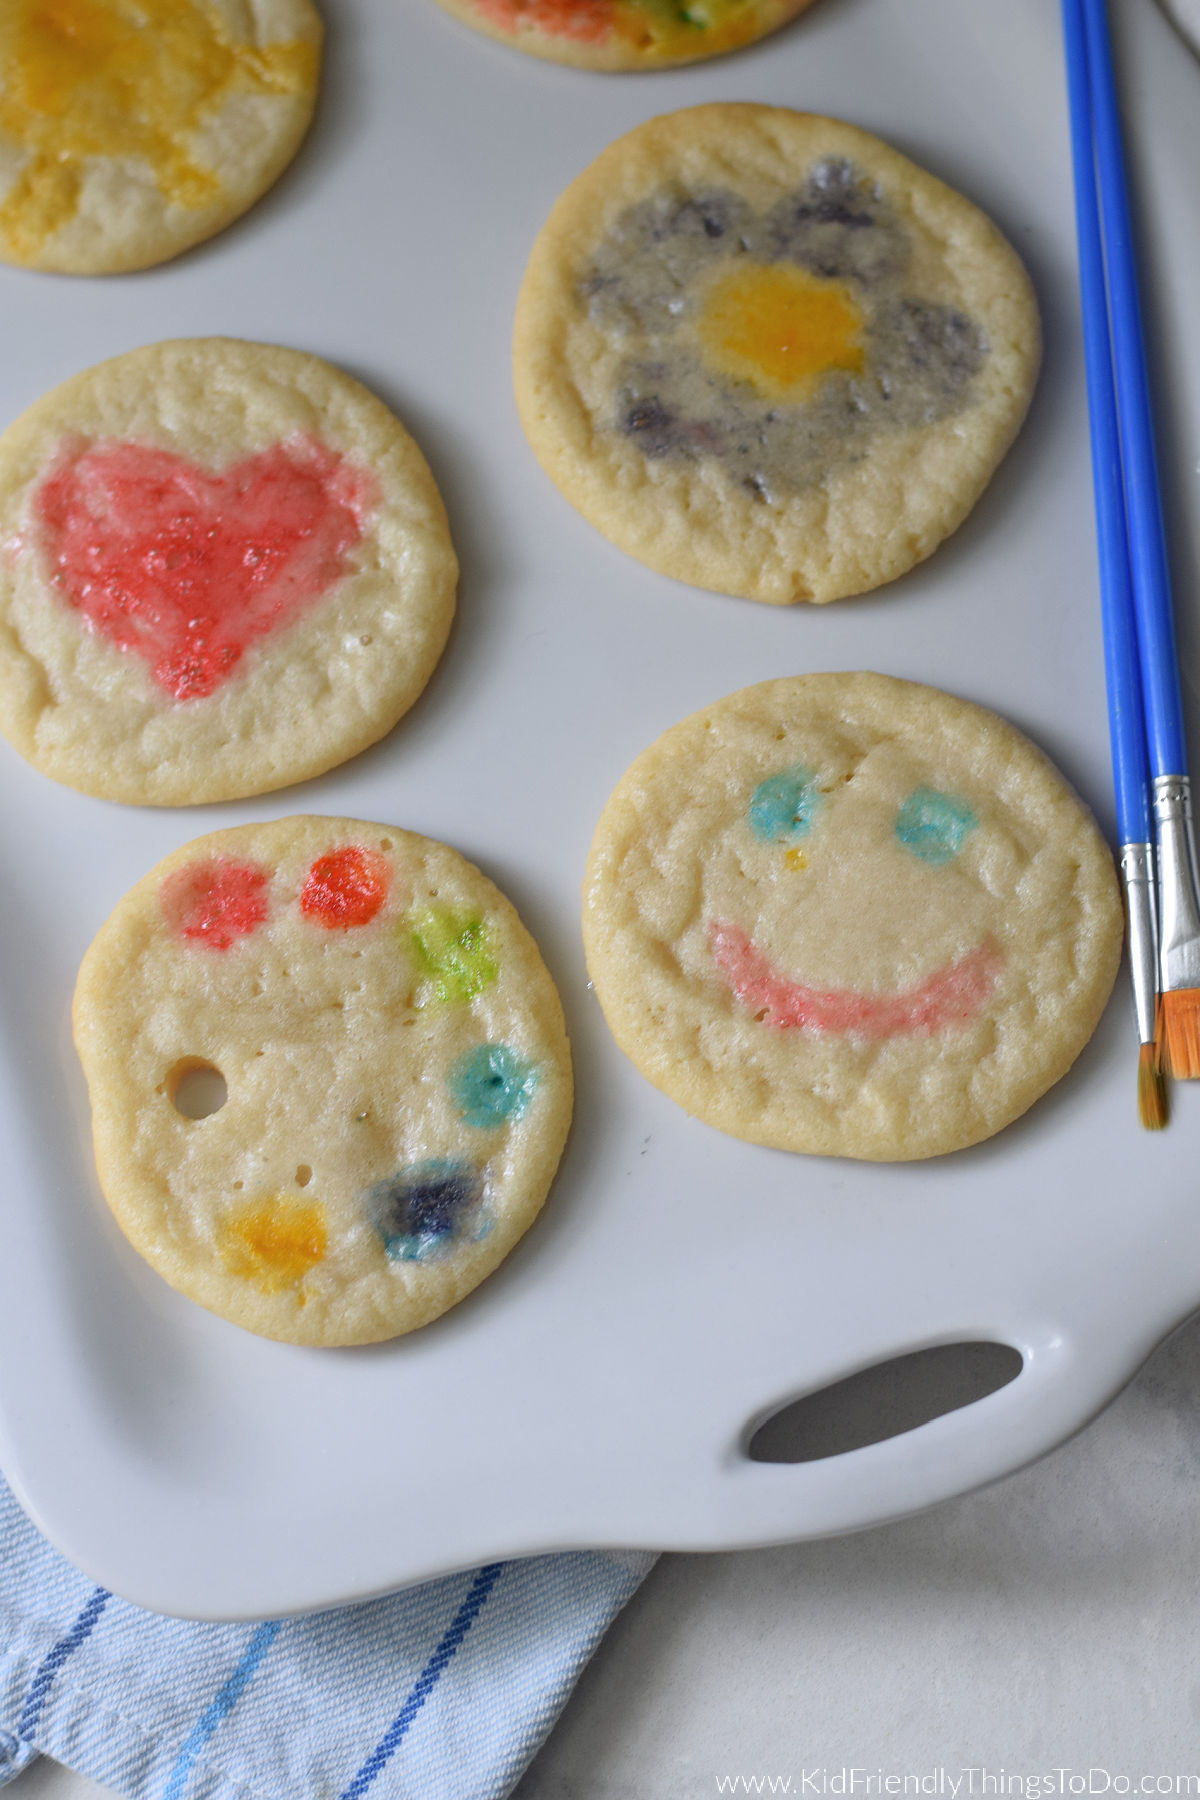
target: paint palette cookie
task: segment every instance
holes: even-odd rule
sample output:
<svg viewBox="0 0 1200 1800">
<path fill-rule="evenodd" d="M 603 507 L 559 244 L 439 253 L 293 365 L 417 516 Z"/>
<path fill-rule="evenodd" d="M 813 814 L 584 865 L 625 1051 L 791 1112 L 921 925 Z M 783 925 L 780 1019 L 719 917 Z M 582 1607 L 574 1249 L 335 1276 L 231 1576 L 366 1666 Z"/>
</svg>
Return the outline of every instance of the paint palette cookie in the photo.
<svg viewBox="0 0 1200 1800">
<path fill-rule="evenodd" d="M 904 1160 L 946 1153 L 985 1139 L 1018 1117 L 1068 1069 L 1093 1032 L 1116 976 L 1123 920 L 1112 859 L 1091 816 L 1039 750 L 999 716 L 937 690 L 874 674 L 815 674 L 751 686 L 682 721 L 635 761 L 608 802 L 592 844 L 585 886 L 584 928 L 589 971 L 616 1041 L 647 1078 L 694 1115 L 738 1137 L 784 1149 L 873 1160 Z"/>
<path fill-rule="evenodd" d="M 537 457 L 569 501 L 608 538 L 655 570 L 710 589 L 776 603 L 833 600 L 887 583 L 929 555 L 973 507 L 1024 419 L 1040 360 L 1040 326 L 1031 284 L 1016 253 L 977 207 L 866 132 L 838 121 L 760 105 L 716 103 L 654 119 L 610 146 L 562 195 L 536 242 L 519 296 L 513 352 L 520 419 Z"/>
<path fill-rule="evenodd" d="M 695 61 L 737 50 L 773 32 L 805 10 L 810 0 L 653 0 L 439 0 L 448 12 L 487 35 L 536 56 L 592 70 L 635 71 Z"/>
<path fill-rule="evenodd" d="M 226 799 L 277 788 L 320 773 L 382 738 L 417 699 L 442 652 L 452 621 L 458 569 L 441 500 L 422 453 L 389 409 L 361 385 L 313 355 L 221 338 L 153 344 L 90 369 L 43 397 L 0 437 L 0 729 L 35 768 L 84 792 L 126 802 L 169 805 Z"/>
<path fill-rule="evenodd" d="M 444 1313 L 496 1268 L 538 1214 L 560 1159 L 573 1106 L 570 1058 L 558 995 L 534 943 L 499 890 L 452 848 L 402 830 L 348 819 L 297 817 L 213 833 L 172 854 L 127 894 L 86 953 L 75 992 L 74 1029 L 90 1092 L 97 1166 L 103 1190 L 127 1239 L 171 1285 L 209 1309 L 263 1336 L 313 1345 L 361 1344 L 402 1334 Z"/>
<path fill-rule="evenodd" d="M 310 0 L 269 0 L 249 6 L 228 0 L 7 0 L 0 10 L 0 260 L 58 273 L 95 274 L 139 269 L 164 261 L 216 233 L 246 211 L 276 180 L 295 153 L 311 119 L 318 80 L 322 24 Z"/>
</svg>

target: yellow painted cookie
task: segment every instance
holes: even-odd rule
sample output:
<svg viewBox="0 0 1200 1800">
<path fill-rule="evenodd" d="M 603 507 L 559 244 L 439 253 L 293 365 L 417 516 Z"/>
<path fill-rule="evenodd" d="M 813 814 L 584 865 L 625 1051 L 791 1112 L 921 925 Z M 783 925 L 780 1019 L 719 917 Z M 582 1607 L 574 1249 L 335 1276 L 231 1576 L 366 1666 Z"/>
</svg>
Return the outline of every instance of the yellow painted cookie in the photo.
<svg viewBox="0 0 1200 1800">
<path fill-rule="evenodd" d="M 322 24 L 310 0 L 5 0 L 0 9 L 0 260 L 43 270 L 86 275 L 131 270 L 157 264 L 211 236 L 247 210 L 277 178 L 294 155 L 312 116 L 319 70 Z"/>
<path fill-rule="evenodd" d="M 509 903 L 479 871 L 446 845 L 390 827 L 337 818 L 297 817 L 213 833 L 169 856 L 123 899 L 84 957 L 75 996 L 73 1026 L 91 1097 L 97 1167 L 104 1192 L 128 1240 L 173 1287 L 220 1315 L 266 1337 L 314 1345 L 365 1344 L 426 1324 L 460 1300 L 503 1260 L 540 1210 L 560 1159 L 573 1106 L 570 1058 L 558 996 L 537 949 Z"/>
<path fill-rule="evenodd" d="M 579 67 L 611 71 L 635 71 L 691 62 L 737 50 L 780 28 L 810 5 L 812 0 L 440 0 L 447 11 L 486 35 L 539 57 Z"/>
<path fill-rule="evenodd" d="M 927 557 L 972 508 L 1024 419 L 1041 355 L 1037 306 L 1021 260 L 978 208 L 868 133 L 838 121 L 759 105 L 717 103 L 654 119 L 613 144 L 564 192 L 535 244 L 519 297 L 514 348 L 516 394 L 523 426 L 540 462 L 573 505 L 615 543 L 655 569 L 703 587 L 776 603 L 831 600 L 877 587 Z"/>
<path fill-rule="evenodd" d="M 264 792 L 320 773 L 383 737 L 418 697 L 442 652 L 453 618 L 457 565 L 440 496 L 420 450 L 390 410 L 364 387 L 317 357 L 287 349 L 220 338 L 154 344 L 90 369 L 43 397 L 0 437 L 0 729 L 35 768 L 83 792 L 138 804 L 186 804 Z"/>
<path fill-rule="evenodd" d="M 630 767 L 605 808 L 592 845 L 583 897 L 588 968 L 616 1041 L 648 1079 L 696 1116 L 738 1137 L 790 1150 L 884 1161 L 934 1156 L 970 1145 L 1006 1127 L 1063 1075 L 1093 1033 L 1116 976 L 1123 916 L 1111 857 L 1090 814 L 1038 749 L 997 715 L 929 687 L 863 673 L 819 674 L 766 682 L 719 701 L 668 731 Z"/>
</svg>

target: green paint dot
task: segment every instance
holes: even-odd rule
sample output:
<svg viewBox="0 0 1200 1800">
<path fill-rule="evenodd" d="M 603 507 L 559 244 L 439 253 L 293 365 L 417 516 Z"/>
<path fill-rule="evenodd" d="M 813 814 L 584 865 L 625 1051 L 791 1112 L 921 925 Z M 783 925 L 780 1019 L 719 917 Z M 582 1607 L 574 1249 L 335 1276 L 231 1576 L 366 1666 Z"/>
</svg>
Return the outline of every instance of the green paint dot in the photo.
<svg viewBox="0 0 1200 1800">
<path fill-rule="evenodd" d="M 497 980 L 499 966 L 483 916 L 440 908 L 428 910 L 417 918 L 408 934 L 409 944 L 417 968 L 431 991 L 429 996 L 450 1004 L 465 1004 Z"/>
</svg>

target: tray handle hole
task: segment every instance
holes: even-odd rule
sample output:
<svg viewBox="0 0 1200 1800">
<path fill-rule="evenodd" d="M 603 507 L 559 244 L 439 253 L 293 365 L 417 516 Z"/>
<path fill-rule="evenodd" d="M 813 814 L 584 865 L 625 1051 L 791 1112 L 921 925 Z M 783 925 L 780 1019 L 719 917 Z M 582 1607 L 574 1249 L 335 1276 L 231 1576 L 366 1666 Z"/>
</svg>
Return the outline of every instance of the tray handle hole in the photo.
<svg viewBox="0 0 1200 1800">
<path fill-rule="evenodd" d="M 1012 1382 L 1024 1366 L 1020 1353 L 1009 1345 L 988 1341 L 971 1341 L 931 1347 L 897 1356 L 786 1404 L 756 1427 L 745 1450 L 751 1460 L 774 1463 L 803 1463 L 832 1458 L 911 1431 L 936 1418 L 973 1404 Z"/>
</svg>

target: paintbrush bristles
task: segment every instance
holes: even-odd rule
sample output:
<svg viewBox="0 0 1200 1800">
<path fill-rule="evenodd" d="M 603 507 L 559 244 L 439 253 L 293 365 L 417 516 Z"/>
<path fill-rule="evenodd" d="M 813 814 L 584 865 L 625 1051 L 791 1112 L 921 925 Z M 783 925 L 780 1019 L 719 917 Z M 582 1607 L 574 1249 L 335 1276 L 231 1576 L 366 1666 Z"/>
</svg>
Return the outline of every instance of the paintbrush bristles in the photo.
<svg viewBox="0 0 1200 1800">
<path fill-rule="evenodd" d="M 1159 1040 L 1165 1050 L 1165 1061 L 1168 1072 L 1177 1079 L 1200 1079 L 1200 987 L 1163 992 L 1160 997 L 1159 1014 L 1160 1025 Z"/>
<path fill-rule="evenodd" d="M 1155 1044 L 1151 1042 L 1140 1045 L 1138 1075 L 1138 1106 L 1140 1122 L 1145 1130 L 1162 1130 L 1167 1122 L 1167 1111 L 1165 1085 Z"/>
</svg>

